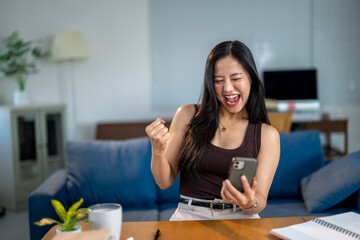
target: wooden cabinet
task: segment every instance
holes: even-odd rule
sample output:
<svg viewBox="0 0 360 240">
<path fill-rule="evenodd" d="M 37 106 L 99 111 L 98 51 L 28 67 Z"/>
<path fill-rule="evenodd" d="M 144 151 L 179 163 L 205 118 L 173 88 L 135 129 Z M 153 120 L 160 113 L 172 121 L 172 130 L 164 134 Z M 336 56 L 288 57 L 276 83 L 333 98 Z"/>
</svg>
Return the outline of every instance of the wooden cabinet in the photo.
<svg viewBox="0 0 360 240">
<path fill-rule="evenodd" d="M 292 131 L 297 130 L 319 130 L 319 132 L 325 135 L 325 142 L 323 146 L 324 150 L 324 154 L 326 159 L 330 159 L 335 157 L 339 157 L 347 154 L 348 148 L 348 136 L 347 119 L 329 120 L 331 119 L 324 119 L 317 121 L 301 121 L 292 123 Z M 332 144 L 331 137 L 331 133 L 342 133 L 344 138 L 344 149 L 342 150 Z"/>
<path fill-rule="evenodd" d="M 65 137 L 65 105 L 39 105 L 37 106 L 12 107 L 0 106 L 0 204 L 11 210 L 21 210 L 27 208 L 27 200 L 29 193 L 37 187 L 49 176 L 56 170 L 64 167 Z"/>
</svg>

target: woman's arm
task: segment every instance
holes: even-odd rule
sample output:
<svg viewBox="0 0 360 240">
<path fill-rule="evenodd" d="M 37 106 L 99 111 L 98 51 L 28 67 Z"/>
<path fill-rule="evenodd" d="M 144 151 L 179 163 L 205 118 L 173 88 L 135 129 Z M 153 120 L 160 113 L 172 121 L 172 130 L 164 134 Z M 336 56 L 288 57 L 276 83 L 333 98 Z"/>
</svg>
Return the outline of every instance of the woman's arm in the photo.
<svg viewBox="0 0 360 240">
<path fill-rule="evenodd" d="M 178 164 L 181 147 L 183 143 L 187 126 L 195 113 L 195 109 L 193 105 L 184 105 L 177 110 L 171 123 L 170 130 L 164 125 L 165 121 L 159 118 L 149 125 L 147 126 L 145 130 L 151 141 L 152 149 L 151 171 L 158 186 L 163 189 L 170 187 L 176 179 L 179 171 Z"/>
<path fill-rule="evenodd" d="M 280 139 L 278 131 L 273 127 L 266 124 L 262 124 L 261 144 L 259 153 L 257 157 L 258 161 L 258 168 L 252 186 L 250 186 L 245 176 L 241 178 L 244 190 L 244 193 L 239 192 L 230 182 L 229 180 L 225 180 L 223 186 L 221 193 L 223 199 L 228 202 L 241 206 L 246 214 L 255 214 L 261 212 L 266 206 L 267 199 L 269 190 L 274 177 L 280 156 Z"/>
</svg>

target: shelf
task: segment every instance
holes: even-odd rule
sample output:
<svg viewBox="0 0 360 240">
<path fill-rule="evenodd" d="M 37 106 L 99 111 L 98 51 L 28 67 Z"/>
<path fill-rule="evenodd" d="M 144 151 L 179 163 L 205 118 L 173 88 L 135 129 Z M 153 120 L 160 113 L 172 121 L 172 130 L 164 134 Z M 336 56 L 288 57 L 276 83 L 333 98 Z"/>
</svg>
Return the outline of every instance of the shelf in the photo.
<svg viewBox="0 0 360 240">
<path fill-rule="evenodd" d="M 35 105 L 27 107 L 0 107 L 0 127 L 1 131 L 0 138 L 0 180 L 3 184 L 0 185 L 0 205 L 14 211 L 22 210 L 26 208 L 28 195 L 55 171 L 64 167 L 65 163 L 65 106 L 63 105 Z M 49 156 L 50 152 L 52 156 Z"/>
<path fill-rule="evenodd" d="M 36 160 L 21 160 L 20 163 L 20 167 L 27 167 L 32 166 L 37 164 Z"/>
</svg>

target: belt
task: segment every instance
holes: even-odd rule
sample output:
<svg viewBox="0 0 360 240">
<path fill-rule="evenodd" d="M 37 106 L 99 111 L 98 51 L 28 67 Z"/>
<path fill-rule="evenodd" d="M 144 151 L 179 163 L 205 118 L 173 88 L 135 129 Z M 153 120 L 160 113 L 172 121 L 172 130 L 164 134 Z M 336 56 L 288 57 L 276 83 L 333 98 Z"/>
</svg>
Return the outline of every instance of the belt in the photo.
<svg viewBox="0 0 360 240">
<path fill-rule="evenodd" d="M 233 208 L 233 205 L 228 203 L 223 202 L 215 200 L 210 202 L 206 202 L 194 200 L 192 200 L 191 205 L 197 206 L 210 208 L 212 209 L 221 210 Z M 189 203 L 189 199 L 183 198 L 181 198 L 180 201 L 182 203 L 188 204 Z"/>
</svg>

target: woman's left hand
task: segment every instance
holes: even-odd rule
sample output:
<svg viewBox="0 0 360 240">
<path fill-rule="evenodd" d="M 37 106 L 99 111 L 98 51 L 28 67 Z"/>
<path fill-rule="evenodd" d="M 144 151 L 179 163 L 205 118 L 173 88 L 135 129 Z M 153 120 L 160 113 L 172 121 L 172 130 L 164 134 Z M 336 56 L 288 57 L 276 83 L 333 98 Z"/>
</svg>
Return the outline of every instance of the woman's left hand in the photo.
<svg viewBox="0 0 360 240">
<path fill-rule="evenodd" d="M 240 180 L 241 180 L 244 191 L 243 194 L 239 191 L 232 185 L 228 179 L 227 178 L 224 182 L 223 180 L 223 186 L 221 190 L 221 195 L 223 200 L 231 204 L 233 204 L 241 207 L 246 209 L 252 207 L 256 202 L 255 188 L 257 184 L 257 181 L 255 176 L 253 180 L 252 186 L 251 187 L 245 176 L 242 176 Z"/>
</svg>

